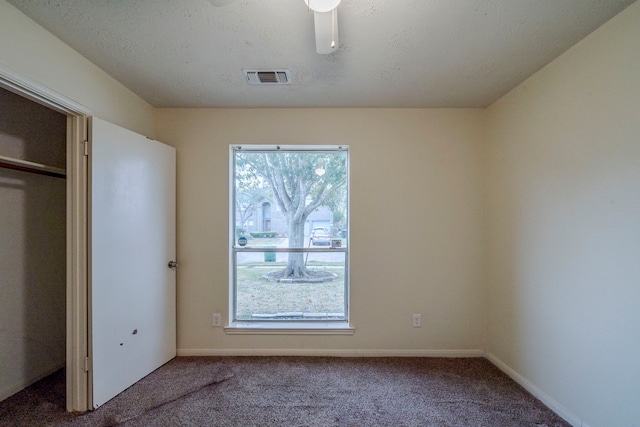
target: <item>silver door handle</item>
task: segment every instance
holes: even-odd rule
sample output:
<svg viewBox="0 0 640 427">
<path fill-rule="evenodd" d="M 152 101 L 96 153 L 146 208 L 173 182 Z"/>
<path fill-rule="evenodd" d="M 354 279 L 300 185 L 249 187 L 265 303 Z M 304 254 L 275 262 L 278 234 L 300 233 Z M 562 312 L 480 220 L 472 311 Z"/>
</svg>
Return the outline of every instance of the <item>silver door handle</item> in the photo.
<svg viewBox="0 0 640 427">
<path fill-rule="evenodd" d="M 170 268 L 174 268 L 178 267 L 178 263 L 175 261 L 169 261 L 168 266 Z"/>
</svg>

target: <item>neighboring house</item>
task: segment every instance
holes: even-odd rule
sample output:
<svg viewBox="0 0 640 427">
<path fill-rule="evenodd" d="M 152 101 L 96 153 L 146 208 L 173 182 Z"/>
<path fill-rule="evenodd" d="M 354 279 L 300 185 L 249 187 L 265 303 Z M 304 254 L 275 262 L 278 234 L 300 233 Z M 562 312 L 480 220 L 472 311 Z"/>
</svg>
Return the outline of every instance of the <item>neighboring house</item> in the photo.
<svg viewBox="0 0 640 427">
<path fill-rule="evenodd" d="M 245 212 L 245 222 L 240 227 L 246 233 L 264 231 L 274 231 L 283 236 L 287 236 L 288 232 L 288 227 L 286 219 L 274 201 L 266 201 L 257 204 L 251 209 Z M 315 227 L 323 227 L 333 233 L 337 230 L 332 230 L 333 224 L 333 213 L 327 206 L 321 206 L 310 214 L 305 223 L 305 236 L 308 236 Z M 239 219 L 239 208 L 236 208 L 236 213 Z"/>
</svg>

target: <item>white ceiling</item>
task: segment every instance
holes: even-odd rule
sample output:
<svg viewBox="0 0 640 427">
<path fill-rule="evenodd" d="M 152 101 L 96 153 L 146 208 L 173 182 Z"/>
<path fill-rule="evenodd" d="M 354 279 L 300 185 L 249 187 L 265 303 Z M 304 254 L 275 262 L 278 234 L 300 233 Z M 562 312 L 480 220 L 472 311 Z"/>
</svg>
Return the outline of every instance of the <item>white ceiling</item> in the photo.
<svg viewBox="0 0 640 427">
<path fill-rule="evenodd" d="M 343 0 L 338 9 L 340 49 L 331 55 L 318 55 L 315 51 L 313 12 L 309 11 L 303 0 L 252 0 L 216 1 L 227 5 L 215 6 L 208 0 L 7 0 L 13 5 L 156 107 L 485 107 L 551 61 L 635 0 Z M 294 84 L 287 86 L 250 86 L 244 80 L 241 68 L 290 68 Z"/>
</svg>

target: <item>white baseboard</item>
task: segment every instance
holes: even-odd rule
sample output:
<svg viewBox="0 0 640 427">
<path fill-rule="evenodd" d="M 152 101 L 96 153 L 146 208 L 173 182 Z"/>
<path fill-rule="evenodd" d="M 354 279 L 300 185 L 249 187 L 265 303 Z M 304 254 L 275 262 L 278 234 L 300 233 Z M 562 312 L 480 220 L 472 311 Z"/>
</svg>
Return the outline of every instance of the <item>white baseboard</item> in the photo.
<svg viewBox="0 0 640 427">
<path fill-rule="evenodd" d="M 578 417 L 550 396 L 537 387 L 532 383 L 514 370 L 494 355 L 490 353 L 486 353 L 485 356 L 489 361 L 506 374 L 558 415 L 574 427 L 588 427 Z"/>
<path fill-rule="evenodd" d="M 60 369 L 65 367 L 64 363 L 63 365 L 55 365 L 43 370 L 42 371 L 16 383 L 4 385 L 0 391 L 0 401 L 4 400 L 8 398 L 27 387 L 44 378 L 52 374 Z"/>
<path fill-rule="evenodd" d="M 368 349 L 364 350 L 346 349 L 177 349 L 177 356 L 278 356 L 349 357 L 440 357 L 457 358 L 484 357 L 484 351 L 479 349 L 463 350 L 420 350 Z"/>
</svg>

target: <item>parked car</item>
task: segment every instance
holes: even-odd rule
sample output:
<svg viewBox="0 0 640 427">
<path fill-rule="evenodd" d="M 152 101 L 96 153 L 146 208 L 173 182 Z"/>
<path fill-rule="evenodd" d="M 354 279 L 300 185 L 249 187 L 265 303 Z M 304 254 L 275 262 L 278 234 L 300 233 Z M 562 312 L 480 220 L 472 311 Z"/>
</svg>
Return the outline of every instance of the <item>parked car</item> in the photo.
<svg viewBox="0 0 640 427">
<path fill-rule="evenodd" d="M 318 227 L 313 229 L 310 237 L 312 245 L 330 245 L 331 241 L 329 231 L 322 227 Z"/>
</svg>

